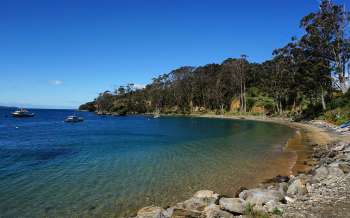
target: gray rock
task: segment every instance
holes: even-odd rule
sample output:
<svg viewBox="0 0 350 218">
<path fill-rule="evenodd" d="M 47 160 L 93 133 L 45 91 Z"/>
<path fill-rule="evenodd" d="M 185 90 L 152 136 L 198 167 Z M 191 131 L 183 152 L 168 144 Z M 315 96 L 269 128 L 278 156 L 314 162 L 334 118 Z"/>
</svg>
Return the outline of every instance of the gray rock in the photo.
<svg viewBox="0 0 350 218">
<path fill-rule="evenodd" d="M 320 167 L 315 170 L 315 173 L 313 177 L 313 180 L 318 182 L 323 180 L 323 179 L 327 178 L 328 174 L 329 173 L 327 168 L 323 166 Z"/>
<path fill-rule="evenodd" d="M 254 205 L 262 205 L 269 201 L 271 201 L 280 202 L 284 200 L 284 196 L 281 192 L 274 190 L 269 190 L 257 188 L 258 189 L 254 189 L 246 190 L 240 193 L 239 197 L 244 200 L 248 203 Z"/>
<path fill-rule="evenodd" d="M 216 200 L 215 199 L 207 198 L 199 198 L 193 197 L 183 202 L 176 204 L 176 207 L 188 210 L 199 211 L 203 211 L 205 207 L 215 204 Z"/>
<path fill-rule="evenodd" d="M 168 218 L 169 216 L 167 212 L 167 211 L 160 207 L 154 206 L 148 206 L 150 207 L 145 207 L 141 209 L 137 212 L 137 218 Z"/>
<path fill-rule="evenodd" d="M 307 190 L 305 185 L 303 181 L 304 180 L 299 179 L 295 179 L 297 180 L 293 181 L 291 185 L 289 185 L 287 192 L 288 195 L 303 195 L 307 193 Z"/>
<path fill-rule="evenodd" d="M 231 213 L 224 211 L 220 209 L 220 206 L 216 205 L 213 205 L 206 207 L 203 212 L 203 215 L 207 218 L 233 218 L 233 215 Z"/>
<path fill-rule="evenodd" d="M 171 218 L 199 218 L 201 217 L 201 213 L 197 211 L 193 211 L 179 208 L 173 208 Z"/>
<path fill-rule="evenodd" d="M 227 211 L 231 212 L 235 214 L 243 214 L 243 213 L 245 209 L 245 201 L 239 198 L 221 198 L 219 202 L 221 209 L 223 209 Z"/>
<path fill-rule="evenodd" d="M 209 190 L 203 190 L 196 192 L 193 197 L 183 202 L 177 204 L 176 207 L 192 211 L 199 211 L 199 212 L 203 211 L 205 207 L 215 204 L 218 200 L 219 198 L 219 194 Z"/>
<path fill-rule="evenodd" d="M 219 194 L 216 193 L 210 190 L 203 190 L 196 192 L 193 197 L 200 198 L 211 198 L 209 199 L 213 198 L 217 200 L 219 198 Z"/>
</svg>

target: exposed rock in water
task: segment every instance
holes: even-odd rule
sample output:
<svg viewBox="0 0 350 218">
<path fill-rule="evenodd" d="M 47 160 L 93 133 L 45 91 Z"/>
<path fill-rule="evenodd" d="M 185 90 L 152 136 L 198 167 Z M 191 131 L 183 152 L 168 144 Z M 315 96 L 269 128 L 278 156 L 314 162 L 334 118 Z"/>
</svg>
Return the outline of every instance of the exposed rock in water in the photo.
<svg viewBox="0 0 350 218">
<path fill-rule="evenodd" d="M 207 199 L 213 199 L 218 200 L 219 196 L 220 195 L 210 190 L 202 190 L 197 192 L 196 192 L 193 197 Z"/>
<path fill-rule="evenodd" d="M 137 218 L 168 218 L 169 216 L 167 212 L 167 211 L 160 207 L 154 206 L 148 206 L 150 207 L 145 207 L 141 209 L 137 212 Z"/>
</svg>

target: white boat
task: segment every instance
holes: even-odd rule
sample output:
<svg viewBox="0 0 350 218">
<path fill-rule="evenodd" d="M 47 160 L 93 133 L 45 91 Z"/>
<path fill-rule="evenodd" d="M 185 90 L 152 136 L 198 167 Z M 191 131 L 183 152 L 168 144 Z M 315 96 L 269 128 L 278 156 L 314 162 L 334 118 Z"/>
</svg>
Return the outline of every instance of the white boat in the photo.
<svg viewBox="0 0 350 218">
<path fill-rule="evenodd" d="M 154 112 L 153 118 L 159 118 L 160 116 L 160 110 L 158 109 L 156 109 L 155 114 Z"/>
<path fill-rule="evenodd" d="M 32 117 L 36 114 L 32 113 L 31 113 L 27 110 L 23 108 L 20 108 L 15 111 L 11 113 L 13 117 L 17 117 L 21 118 L 26 117 Z"/>
<path fill-rule="evenodd" d="M 64 121 L 67 122 L 73 123 L 80 122 L 84 121 L 85 120 L 81 117 L 75 116 L 76 115 L 72 115 L 67 117 L 66 117 Z"/>
</svg>

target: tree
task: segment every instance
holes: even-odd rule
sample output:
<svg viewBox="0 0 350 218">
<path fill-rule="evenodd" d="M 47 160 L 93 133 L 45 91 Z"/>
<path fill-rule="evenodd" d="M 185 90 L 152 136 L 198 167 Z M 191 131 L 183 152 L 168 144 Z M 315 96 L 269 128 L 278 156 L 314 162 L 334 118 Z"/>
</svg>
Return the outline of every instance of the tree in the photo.
<svg viewBox="0 0 350 218">
<path fill-rule="evenodd" d="M 347 82 L 348 80 L 348 75 L 346 71 L 346 66 L 350 58 L 350 40 L 345 34 L 350 18 L 350 14 L 345 9 L 343 5 L 337 5 L 328 0 L 322 0 L 319 11 L 315 13 L 311 13 L 303 18 L 301 22 L 301 27 L 305 28 L 306 32 L 302 39 L 303 44 L 312 54 L 312 56 L 324 59 L 330 63 L 330 66 L 335 73 L 337 80 L 337 85 L 344 94 L 348 88 Z"/>
</svg>

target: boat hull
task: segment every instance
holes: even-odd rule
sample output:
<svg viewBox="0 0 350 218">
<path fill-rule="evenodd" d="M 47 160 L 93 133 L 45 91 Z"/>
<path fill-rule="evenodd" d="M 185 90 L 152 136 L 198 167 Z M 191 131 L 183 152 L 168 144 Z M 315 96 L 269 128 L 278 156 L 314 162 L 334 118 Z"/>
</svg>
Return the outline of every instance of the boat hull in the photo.
<svg viewBox="0 0 350 218">
<path fill-rule="evenodd" d="M 81 118 L 70 119 L 67 118 L 63 121 L 69 123 L 74 123 L 83 122 L 84 120 L 85 119 Z"/>
<path fill-rule="evenodd" d="M 20 114 L 12 113 L 12 116 L 18 118 L 23 118 L 34 117 L 35 114 Z"/>
</svg>

